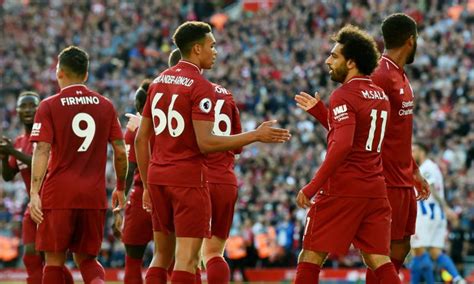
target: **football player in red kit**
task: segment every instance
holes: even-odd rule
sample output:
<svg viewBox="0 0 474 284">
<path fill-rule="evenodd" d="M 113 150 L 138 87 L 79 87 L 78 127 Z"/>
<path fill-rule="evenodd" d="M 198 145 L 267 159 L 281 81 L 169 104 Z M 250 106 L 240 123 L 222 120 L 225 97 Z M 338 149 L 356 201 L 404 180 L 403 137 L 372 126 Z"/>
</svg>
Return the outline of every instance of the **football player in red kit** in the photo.
<svg viewBox="0 0 474 284">
<path fill-rule="evenodd" d="M 287 130 L 272 127 L 273 121 L 265 122 L 254 131 L 231 136 L 218 136 L 213 134 L 215 97 L 213 85 L 202 76 L 202 70 L 211 68 L 216 57 L 215 40 L 209 25 L 202 22 L 187 22 L 179 26 L 173 37 L 183 58 L 178 64 L 162 72 L 151 84 L 148 96 L 136 141 L 136 152 L 138 165 L 142 178 L 147 181 L 144 185 L 143 203 L 145 208 L 152 211 L 156 252 L 153 260 L 147 272 L 146 283 L 166 283 L 166 271 L 174 255 L 176 260 L 171 279 L 172 283 L 194 283 L 199 257 L 199 253 L 203 239 L 211 237 L 211 203 L 208 185 L 208 169 L 204 153 L 233 150 L 254 142 L 281 143 L 286 141 L 291 137 Z M 148 140 L 155 135 L 155 145 L 150 159 Z"/>
<path fill-rule="evenodd" d="M 108 141 L 112 144 L 117 185 L 112 194 L 112 205 L 119 209 L 123 208 L 125 180 L 128 164 L 123 136 L 114 106 L 107 98 L 87 88 L 83 83 L 87 80 L 89 61 L 87 53 L 78 47 L 70 46 L 59 53 L 56 76 L 61 89 L 59 93 L 42 101 L 36 114 L 30 140 L 37 143 L 33 151 L 30 209 L 31 217 L 39 225 L 36 241 L 36 249 L 44 252 L 46 263 L 43 276 L 43 283 L 64 283 L 63 268 L 67 250 L 72 251 L 85 283 L 104 283 L 105 271 L 96 259 L 102 243 L 107 205 L 105 174 Z M 39 193 L 41 187 L 41 199 Z"/>
<path fill-rule="evenodd" d="M 350 25 L 341 29 L 333 39 L 336 43 L 326 61 L 329 67 L 331 79 L 343 84 L 331 93 L 328 111 L 319 101 L 318 106 L 329 128 L 327 153 L 324 161 L 312 180 L 297 194 L 297 205 L 303 208 L 310 208 L 307 217 L 303 240 L 303 249 L 299 257 L 295 283 L 318 283 L 320 269 L 329 253 L 345 254 L 352 243 L 360 250 L 367 265 L 374 270 L 378 278 L 385 283 L 401 283 L 389 257 L 390 225 L 390 208 L 383 175 L 381 150 L 390 111 L 389 99 L 380 88 L 373 83 L 369 76 L 376 67 L 379 56 L 373 37 L 355 27 Z M 314 203 L 310 200 L 316 195 Z"/>
</svg>

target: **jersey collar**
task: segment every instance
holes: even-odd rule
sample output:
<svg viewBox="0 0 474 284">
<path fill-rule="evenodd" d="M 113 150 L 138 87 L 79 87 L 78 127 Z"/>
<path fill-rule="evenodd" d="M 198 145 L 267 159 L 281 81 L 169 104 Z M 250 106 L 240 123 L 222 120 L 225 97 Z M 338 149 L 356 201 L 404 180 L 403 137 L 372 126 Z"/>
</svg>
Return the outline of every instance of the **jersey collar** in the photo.
<svg viewBox="0 0 474 284">
<path fill-rule="evenodd" d="M 191 62 L 184 60 L 180 60 L 178 64 L 181 64 L 193 67 L 193 68 L 198 69 L 196 70 L 200 73 L 202 73 L 202 69 L 195 64 Z"/>
</svg>

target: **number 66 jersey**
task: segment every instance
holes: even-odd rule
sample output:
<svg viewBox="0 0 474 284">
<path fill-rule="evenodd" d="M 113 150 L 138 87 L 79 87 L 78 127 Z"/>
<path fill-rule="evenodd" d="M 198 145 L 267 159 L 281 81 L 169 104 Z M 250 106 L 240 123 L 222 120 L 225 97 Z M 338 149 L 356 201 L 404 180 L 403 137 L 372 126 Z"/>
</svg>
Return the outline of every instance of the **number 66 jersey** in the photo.
<svg viewBox="0 0 474 284">
<path fill-rule="evenodd" d="M 148 170 L 148 184 L 178 187 L 207 187 L 208 180 L 207 175 L 208 170 L 205 159 L 198 146 L 193 124 L 193 120 L 214 122 L 214 107 L 215 97 L 213 85 L 202 76 L 200 68 L 191 62 L 181 60 L 178 64 L 162 72 L 150 85 L 146 103 L 143 110 L 143 116 L 152 119 L 155 137 L 153 151 Z"/>
<path fill-rule="evenodd" d="M 64 88 L 57 94 L 42 101 L 37 111 L 30 139 L 31 142 L 45 142 L 51 144 L 51 155 L 48 164 L 48 170 L 42 186 L 42 209 L 107 209 L 105 174 L 107 155 L 107 143 L 116 140 L 122 140 L 123 136 L 115 108 L 107 98 L 89 89 L 84 85 L 71 85 Z"/>
</svg>

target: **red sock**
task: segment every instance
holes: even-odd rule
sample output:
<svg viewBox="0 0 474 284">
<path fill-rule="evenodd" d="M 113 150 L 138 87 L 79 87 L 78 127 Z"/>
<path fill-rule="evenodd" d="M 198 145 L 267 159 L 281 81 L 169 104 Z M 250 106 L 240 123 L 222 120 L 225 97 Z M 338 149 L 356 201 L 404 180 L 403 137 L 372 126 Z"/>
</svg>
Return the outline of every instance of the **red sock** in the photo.
<svg viewBox="0 0 474 284">
<path fill-rule="evenodd" d="M 395 268 L 397 273 L 399 273 L 401 268 L 402 267 L 404 262 L 403 260 L 399 260 L 394 258 L 391 258 L 391 260 Z"/>
<path fill-rule="evenodd" d="M 318 284 L 319 282 L 319 275 L 321 268 L 319 265 L 307 262 L 298 263 L 297 268 L 295 283 L 296 284 L 304 284 L 309 283 Z"/>
<path fill-rule="evenodd" d="M 143 283 L 142 276 L 142 272 L 141 268 L 142 264 L 142 259 L 133 258 L 126 255 L 125 260 L 125 268 L 124 283 L 127 284 L 141 284 Z"/>
<path fill-rule="evenodd" d="M 198 284 L 202 284 L 201 277 L 201 271 L 198 267 L 196 270 L 195 277 L 195 282 L 193 283 Z"/>
<path fill-rule="evenodd" d="M 44 269 L 43 278 L 42 283 L 47 283 L 64 284 L 65 282 L 64 278 L 63 267 L 61 266 L 45 266 Z"/>
<path fill-rule="evenodd" d="M 166 284 L 167 282 L 167 270 L 163 268 L 159 267 L 149 267 L 146 274 L 145 281 L 146 284 Z"/>
<path fill-rule="evenodd" d="M 65 266 L 63 266 L 63 273 L 65 281 L 65 284 L 74 284 L 74 280 L 72 275 L 69 269 Z"/>
<path fill-rule="evenodd" d="M 229 283 L 230 279 L 230 270 L 228 265 L 224 259 L 222 257 L 218 256 L 211 259 L 206 263 L 207 277 L 208 283 L 211 284 L 218 284 Z"/>
<path fill-rule="evenodd" d="M 189 284 L 194 283 L 196 276 L 195 274 L 190 273 L 186 271 L 180 271 L 174 270 L 172 274 L 171 281 L 172 284 Z"/>
<path fill-rule="evenodd" d="M 381 266 L 374 271 L 375 274 L 377 278 L 380 283 L 389 284 L 400 284 L 401 282 L 397 272 L 393 263 L 389 262 Z"/>
<path fill-rule="evenodd" d="M 99 262 L 95 259 L 86 259 L 81 262 L 79 266 L 81 274 L 85 283 L 90 284 L 101 284 L 105 283 L 105 271 L 104 269 Z"/>
<path fill-rule="evenodd" d="M 23 257 L 23 261 L 28 275 L 27 280 L 26 278 L 28 284 L 40 284 L 42 283 L 43 273 L 43 260 L 41 256 L 40 255 L 32 254 L 25 254 Z"/>
</svg>

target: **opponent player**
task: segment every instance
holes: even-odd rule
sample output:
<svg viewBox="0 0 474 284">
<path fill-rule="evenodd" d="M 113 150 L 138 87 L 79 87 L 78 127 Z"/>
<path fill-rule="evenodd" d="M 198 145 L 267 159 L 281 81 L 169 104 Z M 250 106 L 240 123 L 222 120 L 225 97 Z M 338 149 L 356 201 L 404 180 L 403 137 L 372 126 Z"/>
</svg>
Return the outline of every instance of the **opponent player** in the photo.
<svg viewBox="0 0 474 284">
<path fill-rule="evenodd" d="M 206 265 L 207 281 L 211 284 L 217 283 L 221 284 L 230 282 L 230 269 L 223 256 L 227 238 L 228 238 L 234 214 L 234 207 L 238 196 L 237 181 L 234 170 L 235 155 L 240 153 L 241 149 L 230 151 L 207 154 L 208 176 L 208 184 L 211 201 L 212 222 L 211 227 L 211 233 L 212 237 L 209 239 L 205 238 L 203 242 L 203 250 L 204 262 Z M 216 100 L 216 104 L 214 108 L 215 114 L 215 119 L 213 133 L 217 135 L 223 135 L 225 136 L 238 134 L 242 132 L 239 111 L 236 105 L 231 92 L 218 84 L 213 83 Z M 174 49 L 170 56 L 169 66 L 175 66 L 181 58 L 179 49 Z"/>
<path fill-rule="evenodd" d="M 390 208 L 383 175 L 381 150 L 390 110 L 388 98 L 380 88 L 373 83 L 369 76 L 376 67 L 379 56 L 375 42 L 367 33 L 354 26 L 348 25 L 341 29 L 333 39 L 337 41 L 325 63 L 329 66 L 331 79 L 343 84 L 330 95 L 329 112 L 322 107 L 327 119 L 329 128 L 328 139 L 328 149 L 326 158 L 310 183 L 299 192 L 296 200 L 299 207 L 311 209 L 308 213 L 303 241 L 303 249 L 299 256 L 295 283 L 318 283 L 320 269 L 329 253 L 345 254 L 351 244 L 360 249 L 366 265 L 375 271 L 378 279 L 384 283 L 401 283 L 394 267 L 389 258 L 390 228 Z M 310 201 L 317 194 L 315 202 Z"/>
<path fill-rule="evenodd" d="M 136 142 L 136 152 L 138 165 L 142 179 L 148 181 L 144 186 L 143 204 L 145 208 L 152 211 L 155 245 L 157 251 L 147 272 L 146 283 L 166 283 L 166 270 L 172 259 L 176 245 L 175 264 L 171 279 L 172 283 L 194 283 L 200 248 L 204 237 L 210 237 L 211 223 L 211 208 L 209 192 L 207 184 L 208 176 L 204 153 L 236 149 L 253 142 L 285 142 L 290 138 L 289 131 L 271 127 L 274 121 L 265 122 L 254 131 L 232 136 L 219 136 L 212 134 L 214 126 L 214 90 L 212 84 L 201 75 L 202 69 L 211 69 L 216 55 L 215 40 L 209 25 L 202 22 L 186 22 L 177 29 L 173 38 L 180 51 L 183 58 L 177 65 L 162 72 L 151 84 Z M 150 162 L 150 157 L 148 141 L 154 131 L 155 145 Z"/>
<path fill-rule="evenodd" d="M 411 245 L 414 251 L 414 257 L 410 265 L 411 275 L 411 283 L 420 283 L 422 275 L 426 283 L 435 283 L 433 272 L 434 268 L 447 270 L 453 277 L 453 283 L 466 283 L 460 275 L 451 259 L 443 251 L 447 234 L 447 218 L 445 210 L 449 209 L 444 199 L 444 185 L 442 173 L 437 164 L 427 157 L 428 151 L 427 147 L 423 144 L 419 143 L 415 143 L 412 148 L 413 157 L 417 164 L 420 165 L 419 169 L 423 177 L 426 178 L 430 186 L 432 194 L 426 201 L 422 200 L 418 201 L 416 225 L 416 232 L 411 239 Z"/>
<path fill-rule="evenodd" d="M 125 179 L 127 168 L 127 160 L 123 137 L 114 107 L 108 99 L 88 89 L 84 84 L 87 79 L 89 62 L 87 53 L 78 47 L 70 46 L 59 53 L 56 75 L 61 91 L 57 94 L 46 99 L 41 103 L 36 114 L 30 140 L 37 143 L 33 152 L 30 209 L 31 217 L 38 225 L 38 232 L 36 242 L 36 249 L 45 252 L 46 265 L 44 269 L 43 283 L 65 283 L 62 271 L 68 249 L 72 251 L 85 283 L 104 283 L 105 272 L 102 266 L 95 259 L 100 249 L 103 236 L 107 200 L 105 186 L 105 172 L 107 153 L 107 142 L 111 142 L 114 153 L 114 165 L 118 184 L 112 194 L 112 207 L 118 203 L 117 209 L 123 208 Z M 42 191 L 40 200 L 39 194 L 40 187 Z M 47 167 L 49 172 L 45 177 Z"/>
<path fill-rule="evenodd" d="M 123 226 L 122 239 L 126 249 L 125 270 L 124 283 L 128 284 L 143 283 L 141 271 L 144 253 L 148 242 L 152 240 L 153 236 L 151 215 L 143 209 L 142 202 L 143 188 L 142 181 L 137 168 L 135 153 L 135 139 L 137 132 L 137 127 L 130 126 L 133 124 L 131 119 L 125 134 L 125 141 L 128 154 L 128 160 L 129 164 L 126 181 L 125 194 L 129 197 L 125 209 L 125 217 Z M 151 82 L 150 80 L 144 80 L 135 93 L 135 105 L 138 115 L 142 113 L 146 100 L 148 88 Z M 129 195 L 128 194 L 131 187 L 133 182 L 133 188 Z"/>
</svg>

